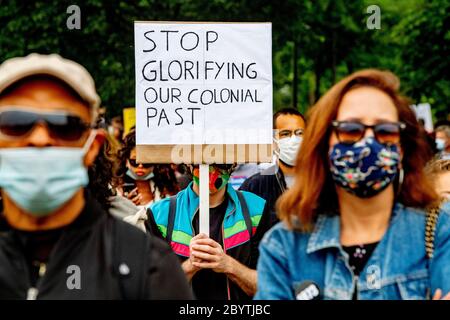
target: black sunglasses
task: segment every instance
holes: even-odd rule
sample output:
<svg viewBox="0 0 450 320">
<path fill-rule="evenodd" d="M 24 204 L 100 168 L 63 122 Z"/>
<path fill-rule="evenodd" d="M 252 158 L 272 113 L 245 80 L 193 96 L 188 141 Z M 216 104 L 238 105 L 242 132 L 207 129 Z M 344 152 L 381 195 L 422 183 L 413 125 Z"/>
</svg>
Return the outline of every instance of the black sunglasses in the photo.
<svg viewBox="0 0 450 320">
<path fill-rule="evenodd" d="M 13 109 L 0 110 L 0 135 L 10 139 L 18 139 L 30 134 L 37 123 L 44 123 L 48 129 L 50 136 L 55 139 L 73 142 L 81 139 L 90 126 L 83 121 L 80 117 L 64 112 L 59 112 L 43 113 L 26 110 L 20 110 L 15 108 Z"/>
<path fill-rule="evenodd" d="M 144 166 L 143 167 L 147 169 L 152 167 L 153 165 L 154 164 L 146 163 L 139 163 L 135 160 L 137 159 L 129 159 L 130 164 L 131 166 L 136 168 L 140 165 Z"/>
<path fill-rule="evenodd" d="M 335 131 L 339 142 L 342 143 L 352 144 L 357 142 L 363 138 L 367 129 L 369 128 L 373 130 L 375 138 L 378 142 L 383 144 L 398 143 L 400 142 L 400 136 L 401 132 L 406 128 L 405 124 L 401 122 L 385 122 L 379 123 L 375 125 L 366 125 L 360 122 L 356 121 L 333 121 L 332 126 Z"/>
</svg>

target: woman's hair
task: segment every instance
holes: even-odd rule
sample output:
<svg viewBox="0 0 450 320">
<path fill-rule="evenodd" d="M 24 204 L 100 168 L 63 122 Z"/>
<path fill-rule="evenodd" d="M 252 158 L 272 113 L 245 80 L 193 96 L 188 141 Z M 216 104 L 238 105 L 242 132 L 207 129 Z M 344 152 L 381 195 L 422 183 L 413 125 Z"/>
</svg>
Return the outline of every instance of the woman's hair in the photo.
<svg viewBox="0 0 450 320">
<path fill-rule="evenodd" d="M 99 202 L 107 212 L 110 207 L 110 197 L 116 193 L 114 191 L 117 186 L 120 178 L 116 175 L 118 163 L 117 153 L 118 147 L 116 142 L 106 133 L 106 138 L 98 155 L 92 166 L 88 170 L 89 180 L 88 189 L 93 197 Z"/>
<path fill-rule="evenodd" d="M 277 201 L 277 211 L 280 218 L 286 222 L 289 227 L 294 227 L 291 218 L 298 217 L 301 230 L 311 230 L 318 213 L 336 212 L 338 205 L 334 182 L 330 174 L 328 154 L 329 146 L 329 139 L 332 132 L 330 124 L 336 118 L 341 101 L 344 95 L 351 90 L 363 86 L 374 87 L 388 94 L 397 108 L 399 120 L 406 124 L 406 128 L 401 134 L 401 145 L 403 153 L 402 166 L 404 173 L 404 181 L 399 191 L 397 200 L 407 206 L 418 207 L 425 207 L 437 199 L 437 195 L 432 187 L 423 170 L 426 163 L 432 157 L 432 153 L 425 139 L 425 134 L 419 125 L 407 99 L 401 96 L 398 91 L 400 86 L 399 80 L 392 72 L 369 69 L 353 73 L 335 84 L 309 111 L 307 116 L 308 122 L 301 149 L 297 158 L 295 168 L 296 179 L 294 185 Z"/>
<path fill-rule="evenodd" d="M 174 170 L 170 166 L 170 164 L 155 164 L 153 170 L 154 177 L 153 181 L 163 197 L 167 195 L 174 195 L 180 190 L 177 181 Z M 126 164 L 128 159 L 130 158 L 131 152 L 136 146 L 136 137 L 135 130 L 131 130 L 125 137 L 123 141 L 123 145 L 119 152 L 119 157 L 120 161 L 119 168 L 117 174 L 120 178 L 122 183 L 125 175 L 128 169 Z"/>
</svg>

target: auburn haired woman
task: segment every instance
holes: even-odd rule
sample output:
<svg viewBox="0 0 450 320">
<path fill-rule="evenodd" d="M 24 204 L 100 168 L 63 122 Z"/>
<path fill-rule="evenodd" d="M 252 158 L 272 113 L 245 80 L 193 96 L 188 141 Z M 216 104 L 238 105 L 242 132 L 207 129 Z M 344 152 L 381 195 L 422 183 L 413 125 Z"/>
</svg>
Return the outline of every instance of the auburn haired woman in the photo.
<svg viewBox="0 0 450 320">
<path fill-rule="evenodd" d="M 400 80 L 392 73 L 371 69 L 357 72 L 345 78 L 332 87 L 311 110 L 301 152 L 297 158 L 295 184 L 278 201 L 277 212 L 282 221 L 266 234 L 260 246 L 260 256 L 258 264 L 258 291 L 254 299 L 428 299 L 448 299 L 450 290 L 450 204 L 445 202 L 438 209 L 439 198 L 424 173 L 424 166 L 432 155 L 407 100 L 398 94 Z M 432 218 L 428 219 L 429 227 L 426 233 L 427 211 Z"/>
</svg>

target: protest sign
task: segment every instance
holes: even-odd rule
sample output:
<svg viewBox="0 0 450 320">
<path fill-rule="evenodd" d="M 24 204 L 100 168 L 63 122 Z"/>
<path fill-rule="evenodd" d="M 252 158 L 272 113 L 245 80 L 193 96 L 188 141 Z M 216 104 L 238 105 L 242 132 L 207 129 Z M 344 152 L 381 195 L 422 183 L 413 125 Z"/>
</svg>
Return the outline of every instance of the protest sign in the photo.
<svg viewBox="0 0 450 320">
<path fill-rule="evenodd" d="M 130 132 L 131 128 L 135 127 L 136 121 L 136 115 L 135 108 L 124 108 L 123 111 L 124 134 L 125 137 L 129 132 Z"/>
<path fill-rule="evenodd" d="M 272 158 L 272 90 L 271 23 L 181 23 L 135 22 L 136 125 L 137 155 L 139 161 L 153 163 L 219 163 L 270 162 Z"/>
<path fill-rule="evenodd" d="M 433 131 L 433 123 L 432 118 L 431 107 L 429 103 L 422 103 L 420 104 L 411 106 L 414 111 L 416 115 L 417 120 L 421 122 L 422 119 L 425 130 L 430 133 Z"/>
</svg>

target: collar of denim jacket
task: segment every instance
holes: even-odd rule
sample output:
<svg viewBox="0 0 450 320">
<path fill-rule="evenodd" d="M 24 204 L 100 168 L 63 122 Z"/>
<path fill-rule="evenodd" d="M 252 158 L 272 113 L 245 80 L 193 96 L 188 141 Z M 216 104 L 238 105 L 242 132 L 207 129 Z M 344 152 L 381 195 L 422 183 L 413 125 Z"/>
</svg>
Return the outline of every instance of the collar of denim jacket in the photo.
<svg viewBox="0 0 450 320">
<path fill-rule="evenodd" d="M 340 218 L 339 214 L 321 214 L 318 218 L 315 225 L 314 230 L 311 234 L 309 238 L 306 250 L 308 254 L 324 249 L 331 248 L 337 248 L 341 249 L 340 238 Z M 388 229 L 396 222 L 399 212 L 405 208 L 401 203 L 397 202 L 394 205 Z"/>
</svg>

